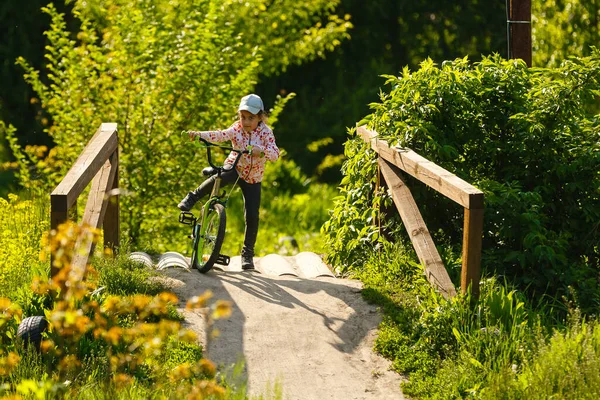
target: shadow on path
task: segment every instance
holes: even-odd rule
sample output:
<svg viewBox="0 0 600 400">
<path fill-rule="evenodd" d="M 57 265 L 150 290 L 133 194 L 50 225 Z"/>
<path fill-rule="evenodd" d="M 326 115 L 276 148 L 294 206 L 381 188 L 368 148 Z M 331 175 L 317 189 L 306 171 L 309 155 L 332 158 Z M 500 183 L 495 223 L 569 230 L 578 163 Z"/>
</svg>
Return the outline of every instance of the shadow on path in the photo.
<svg viewBox="0 0 600 400">
<path fill-rule="evenodd" d="M 390 363 L 373 354 L 372 347 L 376 330 L 381 320 L 375 306 L 367 304 L 361 297 L 361 282 L 329 278 L 306 279 L 262 275 L 256 272 L 231 272 L 211 271 L 206 274 L 177 269 L 163 271 L 174 281 L 173 288 L 184 308 L 188 299 L 209 290 L 213 291 L 214 298 L 233 302 L 232 314 L 228 319 L 216 321 L 214 325 L 220 332 L 219 337 L 208 341 L 206 356 L 221 367 L 221 371 L 231 371 L 231 366 L 242 359 L 245 363 L 241 375 L 232 379 L 241 385 L 248 381 L 248 391 L 254 395 L 264 393 L 265 387 L 280 381 L 286 398 L 299 399 L 381 399 L 401 399 L 400 376 L 387 370 Z M 186 325 L 205 338 L 206 326 L 199 312 L 185 311 Z"/>
</svg>

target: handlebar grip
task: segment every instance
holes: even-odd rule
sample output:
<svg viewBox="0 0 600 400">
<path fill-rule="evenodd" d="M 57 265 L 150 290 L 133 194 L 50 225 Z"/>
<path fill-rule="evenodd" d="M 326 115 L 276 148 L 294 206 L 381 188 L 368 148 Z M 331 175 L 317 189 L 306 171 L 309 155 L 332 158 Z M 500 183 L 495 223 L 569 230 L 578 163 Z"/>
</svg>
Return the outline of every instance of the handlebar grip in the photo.
<svg viewBox="0 0 600 400">
<path fill-rule="evenodd" d="M 210 143 L 204 139 L 199 136 L 198 135 L 198 140 L 195 140 L 195 138 L 192 139 L 194 144 L 197 145 L 195 146 L 202 149 L 207 148 L 210 146 Z"/>
</svg>

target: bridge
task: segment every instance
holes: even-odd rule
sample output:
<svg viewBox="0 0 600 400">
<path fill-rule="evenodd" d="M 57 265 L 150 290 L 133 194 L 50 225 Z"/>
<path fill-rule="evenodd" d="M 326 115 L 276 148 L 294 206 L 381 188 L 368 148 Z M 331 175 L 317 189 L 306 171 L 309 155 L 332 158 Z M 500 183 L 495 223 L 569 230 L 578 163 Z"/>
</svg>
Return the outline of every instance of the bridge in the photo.
<svg viewBox="0 0 600 400">
<path fill-rule="evenodd" d="M 366 399 L 402 399 L 399 384 L 402 378 L 388 369 L 390 363 L 372 352 L 373 342 L 380 319 L 377 310 L 362 300 L 360 282 L 338 278 L 316 253 L 305 252 L 292 257 L 270 254 L 256 258 L 257 272 L 241 271 L 239 256 L 234 257 L 228 266 L 216 266 L 205 275 L 189 269 L 189 261 L 183 255 L 164 254 L 155 258 L 140 252 L 131 256 L 161 271 L 163 283 L 178 295 L 187 326 L 200 334 L 209 359 L 221 365 L 235 379 L 248 383 L 250 393 L 259 394 L 266 386 L 281 383 L 285 396 L 306 399 L 322 399 L 325 393 L 331 398 Z M 446 298 L 457 294 L 403 175 L 408 174 L 464 207 L 463 256 L 460 291 L 478 296 L 483 222 L 483 193 L 468 183 L 409 149 L 393 147 L 362 125 L 356 131 L 379 155 L 378 163 L 382 185 L 386 185 L 405 226 L 429 282 Z M 102 123 L 64 178 L 51 195 L 51 228 L 74 217 L 78 198 L 91 181 L 91 188 L 81 223 L 104 230 L 104 247 L 117 248 L 120 242 L 118 169 L 119 165 L 117 123 Z M 211 290 L 218 299 L 229 300 L 233 305 L 232 316 L 212 327 L 200 311 L 185 310 L 186 300 L 207 290 Z M 72 266 L 75 270 L 84 271 L 95 246 L 89 242 L 77 255 Z M 246 361 L 237 376 L 228 368 L 242 359 Z M 220 338 L 212 341 L 209 331 L 216 327 L 222 333 Z"/>
</svg>

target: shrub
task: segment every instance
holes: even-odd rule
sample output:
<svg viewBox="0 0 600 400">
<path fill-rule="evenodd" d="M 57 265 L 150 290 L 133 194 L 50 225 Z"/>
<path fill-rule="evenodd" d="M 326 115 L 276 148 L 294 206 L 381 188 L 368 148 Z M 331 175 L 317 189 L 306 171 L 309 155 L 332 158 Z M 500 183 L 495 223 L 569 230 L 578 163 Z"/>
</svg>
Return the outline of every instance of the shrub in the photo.
<svg viewBox="0 0 600 400">
<path fill-rule="evenodd" d="M 241 96 L 253 90 L 260 73 L 276 73 L 292 65 L 323 56 L 347 38 L 351 23 L 333 14 L 339 0 L 321 0 L 301 3 L 275 2 L 268 9 L 262 0 L 232 1 L 145 0 L 136 2 L 120 0 L 74 1 L 74 16 L 80 24 L 79 32 L 72 33 L 67 30 L 65 19 L 51 4 L 43 9 L 51 18 L 51 27 L 46 33 L 48 41 L 44 74 L 34 70 L 24 58 L 17 61 L 24 68 L 26 81 L 31 84 L 52 124 L 46 129 L 56 146 L 40 158 L 30 152 L 31 161 L 43 184 L 50 188 L 57 184 L 102 122 L 117 122 L 119 126 L 120 164 L 120 186 L 127 189 L 127 196 L 122 196 L 121 224 L 134 246 L 156 238 L 169 218 L 177 219 L 164 211 L 170 209 L 176 211 L 177 200 L 198 184 L 198 172 L 191 167 L 204 164 L 204 155 L 187 146 L 179 134 L 183 129 L 204 130 L 229 127 Z M 33 186 L 24 174 L 20 183 Z M 27 157 L 19 157 L 20 165 L 27 162 Z M 10 127 L 5 131 L 11 141 Z"/>
<path fill-rule="evenodd" d="M 83 270 L 72 268 L 73 246 L 78 240 L 98 240 L 98 232 L 66 222 L 49 236 L 48 249 L 55 255 L 54 266 L 61 268 L 51 280 L 36 279 L 33 284 L 36 293 L 53 298 L 54 305 L 44 312 L 49 326 L 40 346 L 41 354 L 39 358 L 28 356 L 18 342 L 14 343 L 16 324 L 21 315 L 20 307 L 6 298 L 0 299 L 0 378 L 9 383 L 0 387 L 1 395 L 35 395 L 42 398 L 83 396 L 88 386 L 102 387 L 102 392 L 126 397 L 131 392 L 139 393 L 156 392 L 153 396 L 164 397 L 187 395 L 198 398 L 209 396 L 222 397 L 227 391 L 215 381 L 216 369 L 210 361 L 202 358 L 201 347 L 196 344 L 197 338 L 193 332 L 183 329 L 171 312 L 178 301 L 172 293 L 162 292 L 154 296 L 135 294 L 125 297 L 108 294 L 97 295 L 92 277 L 96 273 L 91 266 Z M 188 300 L 188 308 L 206 308 L 210 327 L 213 320 L 230 314 L 230 304 L 221 300 L 209 305 L 210 292 Z M 43 371 L 32 379 L 32 372 Z"/>
<path fill-rule="evenodd" d="M 505 276 L 532 293 L 566 294 L 569 286 L 576 287 L 583 307 L 588 311 L 600 301 L 597 278 L 600 262 L 598 222 L 600 218 L 600 177 L 597 172 L 600 166 L 600 118 L 597 114 L 600 77 L 600 51 L 594 49 L 593 56 L 566 61 L 559 69 L 528 69 L 521 60 L 506 61 L 497 56 L 485 57 L 480 63 L 470 64 L 466 59 L 444 62 L 440 68 L 427 59 L 415 73 L 405 69 L 400 77 L 386 76 L 390 91 L 381 93 L 381 102 L 372 104 L 373 112 L 364 121 L 392 146 L 408 147 L 481 189 L 485 194 L 484 238 L 482 265 L 487 273 Z M 373 164 L 375 155 L 360 138 L 352 137 L 346 145 L 347 160 L 344 170 L 342 194 L 326 227 L 329 248 L 333 249 L 330 259 L 347 267 L 360 265 L 361 255 L 376 246 L 379 236 L 374 233 L 375 227 L 367 222 L 377 212 L 379 203 L 389 201 L 385 194 L 373 193 L 376 176 Z M 419 184 L 411 187 L 429 229 L 437 238 L 455 244 L 454 254 L 459 254 L 462 234 L 462 208 L 449 206 L 447 201 Z M 391 231 L 400 232 L 400 226 L 391 220 Z"/>
<path fill-rule="evenodd" d="M 0 198 L 0 296 L 13 298 L 29 284 L 34 275 L 47 274 L 47 266 L 39 261 L 39 252 L 42 236 L 49 227 L 49 212 L 47 202 L 42 196 L 33 194 L 31 200 L 25 200 L 14 194 L 9 194 L 8 199 Z M 27 297 L 27 293 L 22 293 L 22 297 Z"/>
</svg>

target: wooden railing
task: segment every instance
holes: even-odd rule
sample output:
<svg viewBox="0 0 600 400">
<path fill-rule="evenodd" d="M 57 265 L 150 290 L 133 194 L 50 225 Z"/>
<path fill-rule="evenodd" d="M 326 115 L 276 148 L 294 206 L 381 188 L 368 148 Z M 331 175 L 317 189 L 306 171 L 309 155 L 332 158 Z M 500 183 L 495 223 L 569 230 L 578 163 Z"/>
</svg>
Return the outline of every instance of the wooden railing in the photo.
<svg viewBox="0 0 600 400">
<path fill-rule="evenodd" d="M 379 155 L 378 162 L 381 174 L 391 190 L 393 200 L 407 230 L 420 262 L 424 265 L 427 278 L 446 297 L 453 297 L 456 292 L 415 201 L 401 174 L 400 169 L 464 207 L 464 222 L 461 279 L 461 291 L 465 294 L 470 286 L 473 296 L 478 296 L 479 289 L 483 220 L 483 211 L 484 197 L 483 192 L 432 162 L 407 148 L 390 147 L 386 141 L 378 139 L 378 134 L 362 126 L 357 128 L 358 133 Z"/>
<path fill-rule="evenodd" d="M 51 228 L 55 229 L 62 223 L 67 221 L 72 214 L 77 215 L 76 210 L 77 200 L 79 196 L 92 180 L 92 184 L 89 194 L 82 222 L 95 228 L 103 227 L 104 235 L 104 246 L 113 248 L 119 245 L 120 239 L 119 211 L 118 180 L 118 167 L 119 163 L 117 127 L 117 123 L 102 123 L 67 174 L 51 194 Z M 85 267 L 94 247 L 91 240 L 76 244 L 76 250 L 72 263 L 74 268 L 80 269 Z M 59 271 L 51 260 L 51 273 L 53 277 Z"/>
</svg>

